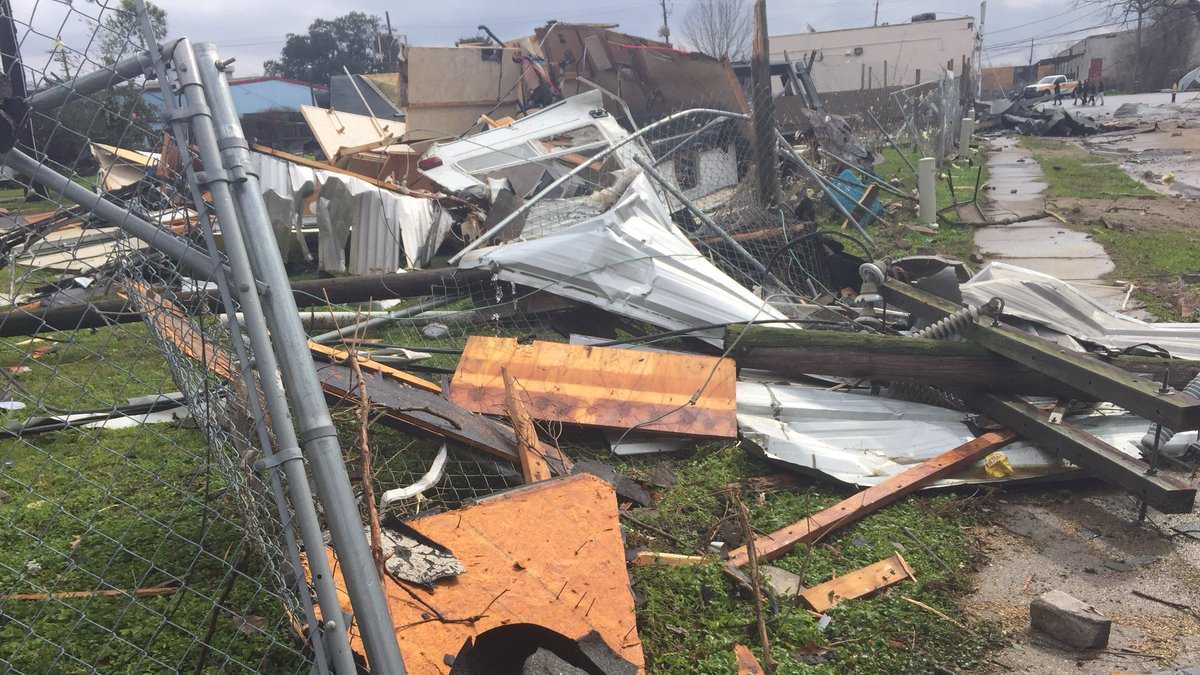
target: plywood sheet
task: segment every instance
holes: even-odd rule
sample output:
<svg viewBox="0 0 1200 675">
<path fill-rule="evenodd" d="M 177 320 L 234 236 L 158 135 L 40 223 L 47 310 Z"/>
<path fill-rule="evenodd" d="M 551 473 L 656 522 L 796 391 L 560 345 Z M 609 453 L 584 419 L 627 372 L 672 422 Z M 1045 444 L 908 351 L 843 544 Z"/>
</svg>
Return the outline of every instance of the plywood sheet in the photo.
<svg viewBox="0 0 1200 675">
<path fill-rule="evenodd" d="M 513 48 L 464 47 L 411 47 L 406 50 L 407 70 L 405 109 L 410 138 L 422 139 L 459 135 L 476 123 L 481 115 L 487 113 L 493 116 L 513 115 L 517 111 L 518 89 L 516 85 L 521 75 L 521 65 L 512 62 Z M 500 51 L 499 60 L 485 60 L 482 53 L 486 50 L 490 52 Z"/>
<path fill-rule="evenodd" d="M 351 149 L 370 146 L 374 149 L 379 149 L 386 144 L 390 144 L 389 150 L 402 151 L 407 147 L 397 142 L 406 134 L 406 123 L 345 112 L 329 110 L 312 106 L 301 106 L 301 113 L 326 157 L 332 159 Z"/>
<path fill-rule="evenodd" d="M 731 360 L 705 356 L 640 351 L 537 341 L 522 345 L 512 338 L 470 337 L 451 383 L 451 400 L 469 410 L 494 415 L 506 415 L 506 397 L 501 368 L 506 368 L 515 381 L 530 415 L 535 419 L 623 430 L 635 427 L 640 431 L 654 431 L 713 438 L 733 438 L 737 436 L 735 363 Z"/>
<path fill-rule="evenodd" d="M 446 657 L 456 655 L 467 639 L 507 624 L 526 623 L 538 624 L 576 640 L 594 630 L 616 654 L 643 670 L 644 659 L 637 632 L 634 603 L 626 568 L 615 495 L 610 485 L 590 475 L 578 475 L 534 484 L 491 497 L 469 507 L 407 522 L 411 527 L 451 550 L 467 570 L 464 574 L 426 589 L 385 578 L 384 586 L 407 672 L 411 675 L 443 675 L 451 672 Z M 332 552 L 328 551 L 344 607 L 349 608 L 340 569 Z M 352 627 L 351 647 L 362 654 L 363 645 Z"/>
</svg>

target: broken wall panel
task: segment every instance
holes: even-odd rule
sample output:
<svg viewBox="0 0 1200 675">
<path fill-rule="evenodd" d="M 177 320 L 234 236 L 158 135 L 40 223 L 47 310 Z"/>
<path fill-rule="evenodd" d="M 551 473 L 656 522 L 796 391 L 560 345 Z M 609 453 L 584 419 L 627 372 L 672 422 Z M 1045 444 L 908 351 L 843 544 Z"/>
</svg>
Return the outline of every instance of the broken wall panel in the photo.
<svg viewBox="0 0 1200 675">
<path fill-rule="evenodd" d="M 506 414 L 505 369 L 516 382 L 516 390 L 532 418 L 587 426 L 660 432 L 710 438 L 737 438 L 735 365 L 732 360 L 715 357 L 582 346 L 540 341 L 520 345 L 516 339 L 472 336 L 468 341 L 451 384 L 451 400 L 469 410 L 500 416 Z"/>
<path fill-rule="evenodd" d="M 482 499 L 472 506 L 407 522 L 418 533 L 449 549 L 465 568 L 464 574 L 428 589 L 387 578 L 383 584 L 408 674 L 413 675 L 448 675 L 453 660 L 466 642 L 490 630 L 512 624 L 535 624 L 577 641 L 594 630 L 611 650 L 641 672 L 645 661 L 638 635 L 633 597 L 626 567 L 615 493 L 606 482 L 586 474 L 541 482 Z M 335 555 L 328 551 L 344 607 L 350 608 Z M 354 627 L 351 634 L 351 648 L 363 654 L 363 644 Z"/>
<path fill-rule="evenodd" d="M 458 47 L 409 47 L 405 50 L 406 70 L 403 106 L 405 110 L 408 138 L 416 140 L 459 136 L 475 125 L 482 114 L 498 117 L 514 115 L 519 109 L 518 82 L 521 76 L 521 66 L 512 62 L 512 55 L 518 51 L 511 48 L 462 46 Z"/>
</svg>

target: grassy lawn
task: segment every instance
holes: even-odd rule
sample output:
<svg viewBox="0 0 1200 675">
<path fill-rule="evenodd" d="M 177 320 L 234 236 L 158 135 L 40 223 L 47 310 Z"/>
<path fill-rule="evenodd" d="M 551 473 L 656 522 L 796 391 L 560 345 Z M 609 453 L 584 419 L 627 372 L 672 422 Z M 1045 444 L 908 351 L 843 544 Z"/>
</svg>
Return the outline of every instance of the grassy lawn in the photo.
<svg viewBox="0 0 1200 675">
<path fill-rule="evenodd" d="M 998 632 L 963 615 L 955 601 L 967 592 L 976 549 L 965 528 L 974 522 L 972 512 L 958 496 L 911 497 L 813 545 L 803 546 L 771 564 L 798 574 L 806 586 L 815 585 L 901 552 L 913 568 L 918 582 L 905 581 L 872 597 L 848 601 L 829 611 L 830 623 L 823 631 L 810 611 L 783 597 L 768 618 L 773 654 L 781 673 L 920 673 L 981 667 L 988 649 L 999 645 Z M 716 562 L 699 568 L 637 567 L 632 571 L 635 593 L 644 600 L 639 610 L 639 629 L 651 674 L 733 673 L 732 645 L 739 643 L 750 646 L 761 657 L 752 604 L 733 589 Z M 655 550 L 695 554 L 711 539 L 725 539 L 740 530 L 729 497 L 733 488 L 750 476 L 775 473 L 769 465 L 751 458 L 742 447 L 714 446 L 699 449 L 692 457 L 675 466 L 677 485 L 666 492 L 655 510 L 637 514 L 643 520 L 697 546 L 691 550 L 636 526 L 627 532 L 628 540 Z M 770 532 L 831 505 L 846 495 L 824 484 L 812 483 L 793 491 L 758 492 L 747 488 L 743 493 L 755 531 Z M 931 606 L 969 627 L 967 631 L 905 600 L 906 596 Z M 904 527 L 921 537 L 920 545 L 912 541 Z"/>
<path fill-rule="evenodd" d="M 1098 222 L 1073 222 L 1072 226 L 1086 231 L 1102 245 L 1113 261 L 1115 268 L 1111 278 L 1132 282 L 1139 287 L 1134 294 L 1157 319 L 1168 321 L 1181 320 L 1174 298 L 1180 289 L 1171 282 L 1184 274 L 1193 274 L 1200 270 L 1200 240 L 1190 228 L 1169 225 L 1141 227 L 1134 229 L 1108 227 Z M 1107 205 L 1119 200 L 1160 200 L 1165 198 L 1129 176 L 1120 166 L 1097 157 L 1069 141 L 1048 138 L 1022 137 L 1020 143 L 1030 150 L 1043 169 L 1048 185 L 1048 199 L 1069 198 L 1092 200 Z M 1198 288 L 1193 284 L 1183 292 L 1197 294 Z M 1070 222 L 1070 213 L 1060 213 Z"/>
<path fill-rule="evenodd" d="M 890 225 L 877 221 L 866 228 L 876 243 L 878 256 L 894 258 L 917 254 L 938 254 L 966 261 L 974 251 L 973 228 L 970 224 L 960 222 L 953 209 L 939 214 L 939 229 L 932 235 L 902 227 L 901 223 L 916 224 L 916 204 L 881 191 L 881 200 L 884 204 L 895 203 L 900 209 L 889 214 L 885 212 L 885 218 L 896 225 Z M 986 167 L 981 167 L 978 154 L 973 151 L 974 162 L 960 161 L 945 163 L 936 185 L 938 210 L 946 209 L 955 202 L 945 175 L 949 172 L 959 202 L 968 201 L 972 196 L 977 176 L 982 170 L 981 184 L 987 181 Z M 905 157 L 915 167 L 919 158 L 917 152 L 905 151 L 904 157 L 892 147 L 881 151 L 883 162 L 875 167 L 876 174 L 886 179 L 899 181 L 897 187 L 911 194 L 916 195 L 916 177 L 904 161 Z"/>
<path fill-rule="evenodd" d="M 1068 141 L 1050 138 L 1022 136 L 1019 143 L 1031 151 L 1043 170 L 1048 187 L 1045 193 L 1046 198 L 1068 197 L 1092 199 L 1119 197 L 1158 197 L 1159 195 L 1126 174 L 1118 165 L 1093 155 L 1082 148 Z"/>
</svg>

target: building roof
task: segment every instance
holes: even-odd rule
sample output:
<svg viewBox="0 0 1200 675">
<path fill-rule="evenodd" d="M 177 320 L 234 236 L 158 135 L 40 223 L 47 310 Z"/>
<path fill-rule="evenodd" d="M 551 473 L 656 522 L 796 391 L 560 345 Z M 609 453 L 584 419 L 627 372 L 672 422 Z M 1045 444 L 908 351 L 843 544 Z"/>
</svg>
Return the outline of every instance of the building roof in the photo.
<svg viewBox="0 0 1200 675">
<path fill-rule="evenodd" d="M 917 25 L 946 23 L 951 22 L 974 22 L 976 18 L 968 16 L 913 22 L 893 23 L 874 26 L 865 26 L 834 29 L 822 31 L 808 31 L 799 33 L 773 34 L 769 38 L 802 37 L 807 35 L 824 34 L 863 30 L 876 30 L 880 31 Z"/>
</svg>

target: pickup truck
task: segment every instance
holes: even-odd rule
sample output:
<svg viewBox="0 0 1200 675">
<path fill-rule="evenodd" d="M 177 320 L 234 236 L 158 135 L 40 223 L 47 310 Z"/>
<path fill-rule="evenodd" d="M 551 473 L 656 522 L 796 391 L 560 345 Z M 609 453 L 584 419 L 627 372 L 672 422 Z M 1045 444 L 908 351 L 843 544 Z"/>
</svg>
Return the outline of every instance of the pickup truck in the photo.
<svg viewBox="0 0 1200 675">
<path fill-rule="evenodd" d="M 1060 94 L 1063 96 L 1068 96 L 1072 94 L 1079 84 L 1077 81 L 1068 79 L 1065 75 L 1050 75 L 1042 78 L 1036 83 L 1024 87 L 1023 94 L 1023 98 L 1028 99 L 1037 99 L 1054 96 L 1054 87 L 1057 82 L 1060 86 Z"/>
</svg>

